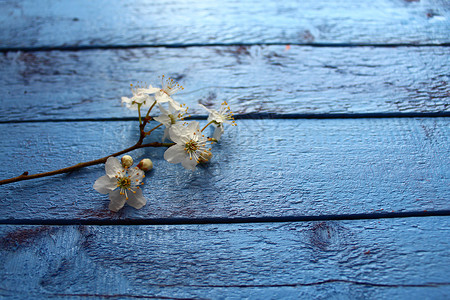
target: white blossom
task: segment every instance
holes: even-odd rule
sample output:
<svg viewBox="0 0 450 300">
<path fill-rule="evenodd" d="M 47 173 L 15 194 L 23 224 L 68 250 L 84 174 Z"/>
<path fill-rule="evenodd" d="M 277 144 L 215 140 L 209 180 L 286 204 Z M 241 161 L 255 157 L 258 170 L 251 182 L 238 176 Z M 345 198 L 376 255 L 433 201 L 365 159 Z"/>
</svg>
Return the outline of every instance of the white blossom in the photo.
<svg viewBox="0 0 450 300">
<path fill-rule="evenodd" d="M 151 107 L 155 102 L 159 104 L 168 102 L 174 106 L 177 110 L 181 110 L 181 105 L 171 97 L 171 96 L 184 88 L 171 78 L 167 78 L 163 75 L 161 79 L 161 88 L 155 87 L 148 85 L 148 87 L 138 85 L 135 87 L 131 84 L 131 89 L 133 96 L 132 98 L 122 97 L 122 103 L 125 103 L 127 107 L 133 110 L 137 110 L 139 104 L 143 107 Z"/>
<path fill-rule="evenodd" d="M 175 144 L 167 149 L 164 154 L 164 158 L 171 163 L 181 163 L 184 168 L 192 170 L 195 170 L 196 165 L 208 156 L 208 160 L 210 157 L 209 153 L 211 149 L 206 146 L 209 140 L 209 139 L 204 136 L 199 129 L 199 122 L 194 121 L 185 126 L 179 124 L 172 126 L 169 131 L 170 138 Z"/>
<path fill-rule="evenodd" d="M 116 212 L 122 208 L 127 203 L 134 208 L 139 209 L 145 205 L 147 201 L 143 195 L 142 191 L 139 186 L 139 185 L 143 184 L 142 181 L 145 176 L 143 171 L 136 167 L 134 168 L 123 167 L 120 161 L 114 157 L 109 157 L 105 164 L 106 175 L 100 177 L 94 184 L 94 189 L 103 194 L 109 194 L 110 201 L 109 206 L 109 210 Z"/>
<path fill-rule="evenodd" d="M 200 106 L 209 112 L 208 120 L 206 121 L 211 122 L 216 127 L 213 136 L 214 139 L 218 141 L 223 133 L 224 129 L 223 125 L 224 123 L 229 124 L 233 126 L 236 126 L 236 124 L 233 117 L 233 114 L 230 108 L 227 103 L 228 102 L 223 102 L 221 106 L 219 111 L 213 109 L 209 109 L 203 105 L 199 104 Z"/>
<path fill-rule="evenodd" d="M 171 96 L 179 91 L 185 89 L 175 81 L 169 77 L 169 78 L 166 79 L 164 75 L 162 75 L 161 82 L 162 87 L 157 92 L 156 91 L 154 96 L 157 102 L 160 103 L 168 102 L 173 104 L 177 109 L 181 109 L 181 105 L 177 102 L 173 100 Z"/>
<path fill-rule="evenodd" d="M 143 106 L 144 107 L 149 107 L 153 104 L 155 100 L 154 97 L 149 95 L 152 90 L 151 86 L 148 87 L 150 88 L 144 88 L 138 85 L 134 87 L 131 83 L 131 89 L 133 96 L 130 98 L 126 97 L 122 97 L 121 99 L 122 101 L 127 107 L 128 108 L 132 110 L 137 110 L 139 105 Z"/>
<path fill-rule="evenodd" d="M 216 139 L 214 140 L 219 141 L 221 137 L 224 132 L 224 130 L 223 123 L 218 123 L 220 124 L 214 124 L 215 128 L 213 135 L 213 139 Z"/>
<path fill-rule="evenodd" d="M 178 107 L 171 103 L 169 103 L 169 110 L 164 109 L 163 105 L 159 105 L 159 108 L 161 112 L 160 116 L 152 118 L 165 126 L 164 136 L 163 137 L 163 142 L 169 135 L 169 129 L 180 121 L 183 120 L 188 108 L 183 106 L 179 107 Z"/>
</svg>

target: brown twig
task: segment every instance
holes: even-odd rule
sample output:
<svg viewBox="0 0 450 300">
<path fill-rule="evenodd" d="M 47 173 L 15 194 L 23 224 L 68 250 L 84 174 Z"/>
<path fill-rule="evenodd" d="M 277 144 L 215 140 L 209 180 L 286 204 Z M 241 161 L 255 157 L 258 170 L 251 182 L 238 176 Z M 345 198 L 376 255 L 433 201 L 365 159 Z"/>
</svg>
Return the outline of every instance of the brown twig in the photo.
<svg viewBox="0 0 450 300">
<path fill-rule="evenodd" d="M 145 132 L 145 135 L 150 135 L 151 133 L 152 132 L 158 128 L 164 125 L 162 124 L 160 124 L 156 126 L 155 127 L 147 132 Z"/>
<path fill-rule="evenodd" d="M 142 128 L 140 139 L 135 145 L 118 152 L 112 154 L 102 158 L 78 164 L 68 167 L 48 172 L 40 173 L 36 174 L 28 175 L 28 172 L 24 172 L 22 175 L 0 181 L 0 185 L 26 180 L 56 175 L 59 174 L 71 172 L 80 169 L 84 167 L 105 163 L 108 158 L 118 156 L 140 148 L 151 147 L 169 147 L 175 144 L 173 143 L 165 143 L 155 142 L 144 144 L 142 144 L 145 134 Z"/>
<path fill-rule="evenodd" d="M 145 127 L 150 120 L 152 119 L 149 115 L 150 112 L 156 104 L 156 100 L 148 111 L 143 121 L 141 120 L 140 104 L 138 107 L 140 136 L 138 142 L 134 145 L 121 151 L 112 154 L 102 158 L 78 164 L 68 167 L 48 172 L 40 173 L 36 174 L 28 175 L 30 173 L 26 172 L 19 176 L 3 180 L 0 180 L 0 185 L 26 180 L 56 175 L 59 174 L 71 172 L 85 167 L 100 164 L 105 162 L 110 157 L 115 157 L 129 152 L 140 148 L 151 147 L 169 147 L 175 144 L 173 143 L 165 143 L 155 142 L 143 144 L 143 139 L 156 129 L 163 125 L 162 123 L 158 125 L 149 131 L 145 133 Z"/>
</svg>

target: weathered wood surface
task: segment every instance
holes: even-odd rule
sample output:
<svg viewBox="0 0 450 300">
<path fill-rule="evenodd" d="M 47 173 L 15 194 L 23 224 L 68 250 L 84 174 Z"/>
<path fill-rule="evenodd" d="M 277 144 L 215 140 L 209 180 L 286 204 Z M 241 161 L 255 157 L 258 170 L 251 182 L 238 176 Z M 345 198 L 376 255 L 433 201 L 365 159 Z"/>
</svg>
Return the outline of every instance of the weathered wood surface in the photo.
<svg viewBox="0 0 450 300">
<path fill-rule="evenodd" d="M 267 224 L 242 224 L 159 226 L 0 226 L 0 296 L 13 299 L 54 297 L 95 296 L 99 298 L 165 298 L 240 299 L 248 297 L 254 299 L 335 299 L 339 298 L 366 299 L 444 299 L 450 297 L 450 247 L 448 237 L 450 233 L 450 219 L 446 217 L 429 217 L 425 218 Z"/>
<path fill-rule="evenodd" d="M 349 113 L 450 112 L 450 74 L 450 47 L 348 48 L 335 48 L 291 47 L 288 51 L 284 46 L 250 47 L 195 47 L 183 49 L 153 48 L 126 50 L 96 50 L 76 52 L 10 52 L 0 57 L 0 88 L 3 92 L 0 101 L 0 121 L 124 117 L 136 117 L 136 113 L 120 107 L 120 96 L 130 96 L 129 84 L 143 81 L 160 86 L 159 76 L 164 74 L 177 78 L 186 89 L 173 97 L 189 106 L 192 114 L 205 114 L 198 104 L 217 105 L 227 99 L 234 111 L 240 113 L 266 112 L 283 114 L 300 113 L 324 114 L 331 113 Z"/>
<path fill-rule="evenodd" d="M 447 0 L 375 0 L 368 5 L 359 1 L 219 1 L 170 2 L 166 0 L 130 4 L 118 1 L 4 1 L 0 2 L 0 124 L 0 179 L 30 173 L 52 170 L 113 153 L 137 142 L 137 122 L 127 121 L 136 114 L 120 107 L 120 97 L 129 95 L 128 84 L 143 81 L 158 85 L 158 75 L 174 76 L 186 89 L 175 98 L 190 105 L 192 115 L 205 114 L 196 104 L 215 105 L 227 100 L 237 114 L 256 113 L 253 120 L 238 120 L 239 126 L 226 133 L 220 144 L 216 145 L 212 162 L 193 173 L 163 160 L 164 148 L 142 149 L 131 153 L 136 160 L 150 156 L 156 167 L 147 177 L 144 192 L 150 203 L 139 211 L 127 206 L 117 214 L 108 211 L 108 198 L 92 189 L 93 182 L 104 173 L 104 166 L 93 166 L 70 174 L 0 186 L 1 222 L 0 229 L 0 298 L 16 299 L 79 298 L 182 298 L 279 299 L 318 298 L 395 299 L 446 299 L 450 297 L 450 218 L 450 133 L 449 118 L 295 119 L 300 113 L 321 116 L 366 114 L 372 116 L 403 114 L 450 113 L 450 35 L 450 7 Z M 180 220 L 184 222 L 236 222 L 246 217 L 265 219 L 294 216 L 340 218 L 359 213 L 358 219 L 394 215 L 442 214 L 447 217 L 435 217 L 317 222 L 133 226 L 117 226 L 121 224 Z M 82 220 L 87 226 L 41 226 L 45 224 L 72 224 Z M 158 130 L 152 140 L 159 141 L 163 130 Z M 49 119 L 57 122 L 21 123 Z M 78 119 L 104 121 L 100 122 L 73 122 Z M 113 226 L 94 226 L 105 222 Z M 276 113 L 281 119 L 268 118 Z"/>
<path fill-rule="evenodd" d="M 450 42 L 449 33 L 450 10 L 447 0 L 381 0 L 371 1 L 369 5 L 358 0 L 334 1 L 329 0 L 287 1 L 244 1 L 234 0 L 217 2 L 205 0 L 184 2 L 163 0 L 149 2 L 141 1 L 130 3 L 119 1 L 52 1 L 38 2 L 31 0 L 7 0 L 0 3 L 0 39 L 2 48 L 22 47 L 97 46 L 137 45 L 170 45 L 236 43 L 278 43 L 289 44 L 302 43 L 387 44 L 391 43 L 420 44 L 438 44 Z"/>
<path fill-rule="evenodd" d="M 403 119 L 390 118 L 386 119 L 270 120 L 238 120 L 238 127 L 231 127 L 218 145 L 213 146 L 214 157 L 210 164 L 192 172 L 167 162 L 163 158 L 164 148 L 140 149 L 131 153 L 136 161 L 149 156 L 156 166 L 146 178 L 144 194 L 150 201 L 141 211 L 126 206 L 119 214 L 109 213 L 107 196 L 97 193 L 92 187 L 95 180 L 105 174 L 103 165 L 94 166 L 72 173 L 0 186 L 2 219 L 74 219 L 78 218 L 123 219 L 158 218 L 239 217 L 342 214 L 401 211 L 449 210 L 450 158 L 450 127 L 448 118 Z M 133 145 L 137 140 L 137 122 L 89 122 L 0 124 L 1 139 L 0 178 L 15 177 L 27 171 L 31 174 L 57 169 L 108 155 Z M 160 141 L 163 133 L 160 129 L 149 141 Z"/>
</svg>

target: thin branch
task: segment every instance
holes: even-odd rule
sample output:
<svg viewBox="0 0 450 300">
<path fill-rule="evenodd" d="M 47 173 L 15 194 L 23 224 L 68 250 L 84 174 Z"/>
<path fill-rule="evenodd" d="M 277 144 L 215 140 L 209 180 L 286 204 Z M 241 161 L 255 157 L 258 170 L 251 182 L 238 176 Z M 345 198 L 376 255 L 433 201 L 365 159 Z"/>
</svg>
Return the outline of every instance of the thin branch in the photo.
<svg viewBox="0 0 450 300">
<path fill-rule="evenodd" d="M 143 144 L 141 145 L 137 148 L 152 147 L 170 147 L 176 144 L 174 143 L 167 143 L 151 142 L 153 143 Z"/>
<path fill-rule="evenodd" d="M 214 121 L 210 121 L 209 123 L 204 126 L 201 130 L 202 133 L 207 127 L 213 123 L 214 123 Z"/>
<path fill-rule="evenodd" d="M 162 123 L 156 126 L 152 129 L 147 132 L 145 132 L 145 135 L 150 135 L 151 133 L 152 132 L 163 125 Z"/>
<path fill-rule="evenodd" d="M 147 112 L 146 116 L 144 120 L 144 128 L 147 123 L 149 119 L 149 115 L 155 105 L 156 105 L 157 101 L 155 100 L 153 104 L 151 106 Z"/>
<path fill-rule="evenodd" d="M 169 147 L 173 145 L 173 143 L 165 143 L 155 142 L 144 144 L 140 141 L 135 145 L 118 152 L 112 154 L 102 158 L 82 163 L 79 163 L 75 165 L 68 167 L 48 172 L 40 173 L 36 174 L 28 175 L 28 172 L 25 172 L 21 175 L 16 177 L 3 180 L 0 181 L 0 185 L 2 185 L 20 181 L 51 176 L 59 174 L 67 173 L 89 166 L 105 163 L 108 158 L 118 156 L 140 148 L 151 147 Z"/>
<path fill-rule="evenodd" d="M 142 104 L 138 104 L 138 110 L 139 122 L 140 126 L 142 126 L 141 113 L 140 108 Z"/>
</svg>

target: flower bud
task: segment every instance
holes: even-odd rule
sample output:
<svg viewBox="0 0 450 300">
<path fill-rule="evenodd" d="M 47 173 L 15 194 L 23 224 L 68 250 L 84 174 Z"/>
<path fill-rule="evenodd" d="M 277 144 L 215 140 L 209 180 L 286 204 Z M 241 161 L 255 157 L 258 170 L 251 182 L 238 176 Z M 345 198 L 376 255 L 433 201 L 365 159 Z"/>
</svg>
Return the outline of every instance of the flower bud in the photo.
<svg viewBox="0 0 450 300">
<path fill-rule="evenodd" d="M 213 155 L 211 151 L 207 151 L 203 152 L 199 159 L 199 163 L 206 163 L 211 159 Z"/>
<path fill-rule="evenodd" d="M 153 164 L 151 160 L 147 158 L 143 159 L 142 159 L 137 166 L 139 168 L 144 171 L 148 171 L 152 169 L 153 168 Z"/>
<path fill-rule="evenodd" d="M 128 155 L 124 155 L 121 159 L 121 163 L 124 168 L 129 167 L 131 167 L 133 165 L 133 161 L 132 157 Z"/>
</svg>

